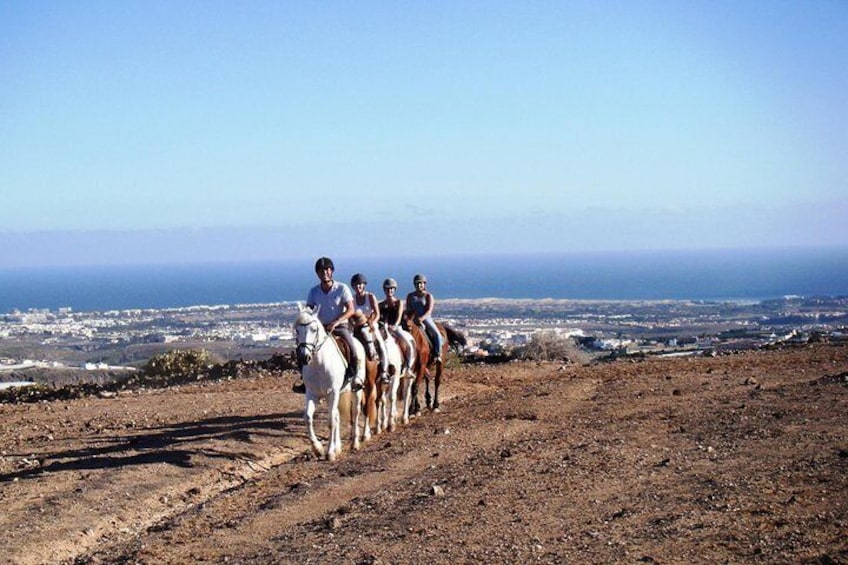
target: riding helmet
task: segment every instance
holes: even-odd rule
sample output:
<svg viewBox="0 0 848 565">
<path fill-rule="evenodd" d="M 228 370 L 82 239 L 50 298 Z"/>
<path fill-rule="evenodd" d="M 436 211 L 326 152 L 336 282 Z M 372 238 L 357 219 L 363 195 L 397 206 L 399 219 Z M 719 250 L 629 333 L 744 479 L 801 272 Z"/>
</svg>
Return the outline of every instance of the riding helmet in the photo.
<svg viewBox="0 0 848 565">
<path fill-rule="evenodd" d="M 335 270 L 333 262 L 330 258 L 326 257 L 321 257 L 316 261 L 315 266 L 315 271 L 319 272 L 327 268 Z"/>
<path fill-rule="evenodd" d="M 358 284 L 367 284 L 367 282 L 366 278 L 363 274 L 359 273 L 357 273 L 352 276 L 351 281 L 351 286 L 354 286 Z"/>
<path fill-rule="evenodd" d="M 420 282 L 427 283 L 427 279 L 425 275 L 421 274 L 416 274 L 414 277 L 413 281 L 414 285 L 416 285 Z"/>
<path fill-rule="evenodd" d="M 386 278 L 383 283 L 383 287 L 384 289 L 389 288 L 394 288 L 396 289 L 398 285 L 397 284 L 396 280 L 392 278 Z"/>
</svg>

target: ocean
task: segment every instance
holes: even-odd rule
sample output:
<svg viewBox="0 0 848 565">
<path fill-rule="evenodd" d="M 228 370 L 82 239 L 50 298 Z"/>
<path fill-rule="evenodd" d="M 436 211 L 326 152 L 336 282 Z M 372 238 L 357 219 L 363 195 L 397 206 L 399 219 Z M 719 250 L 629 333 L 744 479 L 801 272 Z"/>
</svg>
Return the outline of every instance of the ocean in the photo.
<svg viewBox="0 0 848 565">
<path fill-rule="evenodd" d="M 428 288 L 436 298 L 546 298 L 616 300 L 734 300 L 755 301 L 791 295 L 806 296 L 848 296 L 848 248 L 612 252 L 468 256 L 363 258 L 334 257 L 337 279 L 347 282 L 356 271 L 368 276 L 368 288 L 382 299 L 381 280 L 390 276 L 398 280 L 400 297 L 412 290 L 412 276 L 419 272 L 428 275 Z M 271 262 L 29 268 L 0 270 L 0 314 L 16 310 L 69 307 L 77 311 L 96 311 L 205 305 L 270 303 L 305 299 L 309 287 L 317 283 L 313 270 L 314 258 Z"/>
</svg>

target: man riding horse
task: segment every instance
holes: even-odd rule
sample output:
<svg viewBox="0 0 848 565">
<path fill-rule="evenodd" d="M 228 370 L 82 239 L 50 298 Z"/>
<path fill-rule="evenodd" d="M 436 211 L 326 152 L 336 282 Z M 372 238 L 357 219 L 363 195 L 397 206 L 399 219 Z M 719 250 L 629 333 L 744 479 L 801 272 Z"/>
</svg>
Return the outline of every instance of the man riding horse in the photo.
<svg viewBox="0 0 848 565">
<path fill-rule="evenodd" d="M 315 264 L 315 272 L 320 282 L 309 290 L 307 301 L 307 306 L 313 309 L 320 306 L 317 314 L 319 320 L 328 333 L 341 337 L 345 342 L 350 353 L 349 363 L 344 376 L 343 388 L 356 374 L 358 360 L 353 336 L 350 331 L 347 320 L 355 313 L 353 292 L 346 284 L 334 280 L 333 276 L 335 268 L 332 260 L 326 257 L 320 257 Z M 352 390 L 356 391 L 362 388 L 363 384 L 355 379 L 351 386 Z"/>
</svg>

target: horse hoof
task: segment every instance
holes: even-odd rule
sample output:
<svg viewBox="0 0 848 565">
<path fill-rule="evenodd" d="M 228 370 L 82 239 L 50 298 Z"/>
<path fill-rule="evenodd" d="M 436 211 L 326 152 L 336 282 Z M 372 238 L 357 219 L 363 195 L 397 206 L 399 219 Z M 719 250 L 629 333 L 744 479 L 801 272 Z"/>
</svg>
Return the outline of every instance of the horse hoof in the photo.
<svg viewBox="0 0 848 565">
<path fill-rule="evenodd" d="M 439 407 L 435 407 L 431 410 L 435 413 L 439 413 L 440 412 L 440 408 Z"/>
</svg>

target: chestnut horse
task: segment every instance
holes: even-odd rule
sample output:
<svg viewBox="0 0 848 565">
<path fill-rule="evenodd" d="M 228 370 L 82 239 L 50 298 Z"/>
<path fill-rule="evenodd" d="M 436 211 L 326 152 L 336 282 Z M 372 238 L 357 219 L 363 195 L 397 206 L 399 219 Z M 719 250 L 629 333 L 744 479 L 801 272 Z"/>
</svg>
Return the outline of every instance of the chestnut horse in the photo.
<svg viewBox="0 0 848 565">
<path fill-rule="evenodd" d="M 446 358 L 449 346 L 465 345 L 466 341 L 462 334 L 438 322 L 436 324 L 442 336 L 442 350 L 440 355 L 441 361 L 435 362 L 436 356 L 430 341 L 414 312 L 405 312 L 403 319 L 403 326 L 412 335 L 415 346 L 415 362 L 413 370 L 415 375 L 409 400 L 405 399 L 405 414 L 417 414 L 421 409 L 418 399 L 418 390 L 422 379 L 425 385 L 425 400 L 427 408 L 439 412 L 439 392 L 443 368 L 443 363 Z M 434 384 L 434 392 L 431 400 L 429 383 L 432 376 Z"/>
<path fill-rule="evenodd" d="M 369 441 L 372 435 L 371 426 L 377 426 L 376 432 L 379 433 L 377 413 L 380 391 L 380 383 L 378 383 L 378 372 L 379 364 L 374 343 L 374 337 L 370 326 L 364 324 L 354 329 L 355 341 L 362 341 L 366 353 L 364 357 L 364 365 L 365 369 L 362 402 L 361 408 L 365 413 L 363 432 L 363 441 Z"/>
</svg>

